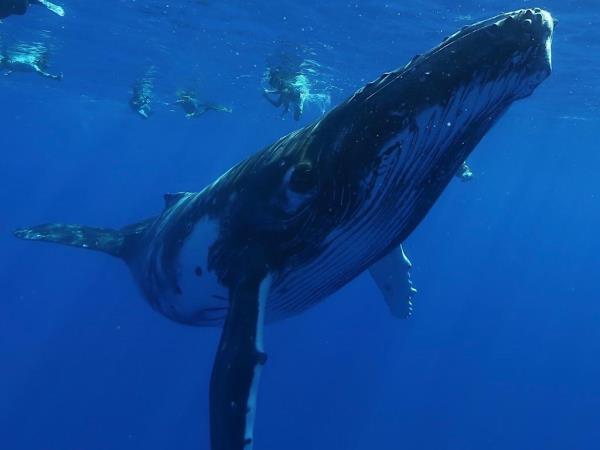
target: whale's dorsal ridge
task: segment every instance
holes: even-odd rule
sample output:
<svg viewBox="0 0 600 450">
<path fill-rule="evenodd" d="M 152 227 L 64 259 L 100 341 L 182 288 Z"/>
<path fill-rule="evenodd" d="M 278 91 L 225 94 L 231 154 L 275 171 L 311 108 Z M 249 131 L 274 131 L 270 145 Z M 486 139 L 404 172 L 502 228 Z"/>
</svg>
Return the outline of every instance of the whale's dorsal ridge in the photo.
<svg viewBox="0 0 600 450">
<path fill-rule="evenodd" d="M 176 193 L 168 193 L 164 194 L 165 208 L 169 208 L 176 204 L 178 202 L 183 198 L 191 194 L 187 192 L 178 192 Z"/>
</svg>

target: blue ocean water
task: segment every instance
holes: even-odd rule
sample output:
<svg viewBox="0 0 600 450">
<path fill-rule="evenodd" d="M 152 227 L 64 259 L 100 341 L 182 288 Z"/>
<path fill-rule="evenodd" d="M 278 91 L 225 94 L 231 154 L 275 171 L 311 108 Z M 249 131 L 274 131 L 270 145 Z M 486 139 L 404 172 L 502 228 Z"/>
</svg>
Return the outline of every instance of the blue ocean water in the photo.
<svg viewBox="0 0 600 450">
<path fill-rule="evenodd" d="M 9 450 L 208 449 L 208 382 L 219 330 L 187 327 L 169 321 L 147 307 L 124 264 L 106 255 L 64 247 L 16 241 L 10 231 L 21 226 L 56 221 L 118 228 L 161 211 L 164 192 L 197 191 L 235 163 L 283 135 L 320 117 L 321 108 L 309 104 L 300 122 L 284 117 L 261 97 L 264 72 L 271 60 L 286 55 L 319 63 L 313 78 L 336 104 L 382 72 L 401 66 L 462 26 L 506 10 L 537 6 L 549 9 L 560 21 L 554 37 L 554 74 L 529 98 L 516 104 L 480 144 L 469 161 L 476 176 L 470 183 L 453 182 L 405 245 L 414 265 L 412 277 L 419 291 L 413 317 L 406 321 L 393 320 L 371 279 L 363 275 L 308 313 L 268 326 L 265 338 L 269 359 L 261 380 L 255 449 L 586 450 L 598 449 L 600 396 L 600 287 L 600 238 L 598 130 L 600 123 L 600 4 L 596 0 L 498 1 L 250 1 L 176 0 L 172 2 L 110 0 L 95 2 L 61 1 L 68 14 L 61 19 L 36 6 L 24 17 L 9 17 L 0 24 L 1 48 L 47 47 L 51 70 L 65 74 L 62 82 L 20 73 L 0 76 L 0 206 L 0 448 Z M 232 107 L 232 114 L 211 113 L 188 121 L 174 103 L 176 89 L 195 88 L 203 99 Z M 156 97 L 155 112 L 148 121 L 136 116 L 128 106 L 131 84 L 151 69 Z"/>
</svg>

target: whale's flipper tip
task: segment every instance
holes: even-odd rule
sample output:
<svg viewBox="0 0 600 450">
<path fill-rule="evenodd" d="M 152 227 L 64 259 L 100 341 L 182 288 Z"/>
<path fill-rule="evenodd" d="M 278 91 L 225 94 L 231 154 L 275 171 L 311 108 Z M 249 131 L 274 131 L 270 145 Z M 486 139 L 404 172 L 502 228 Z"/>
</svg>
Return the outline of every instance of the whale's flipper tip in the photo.
<svg viewBox="0 0 600 450">
<path fill-rule="evenodd" d="M 13 235 L 17 238 L 27 240 L 49 242 L 103 252 L 129 261 L 136 251 L 137 244 L 154 221 L 154 217 L 140 222 L 131 224 L 120 229 L 116 229 L 92 227 L 75 224 L 49 223 L 27 228 L 21 228 L 13 231 Z"/>
<path fill-rule="evenodd" d="M 30 230 L 26 229 L 18 229 L 13 231 L 13 235 L 18 238 L 21 239 L 36 239 L 34 238 L 28 238 Z"/>
<path fill-rule="evenodd" d="M 23 228 L 14 230 L 13 233 L 14 236 L 20 239 L 27 240 L 46 241 L 59 242 L 59 233 L 57 233 L 58 228 L 61 224 L 46 224 L 31 228 Z"/>
<path fill-rule="evenodd" d="M 49 223 L 29 228 L 23 228 L 13 231 L 13 235 L 19 239 L 50 242 L 82 248 L 101 251 L 118 257 L 122 256 L 126 235 L 118 230 L 99 228 L 95 228 L 72 224 Z"/>
</svg>

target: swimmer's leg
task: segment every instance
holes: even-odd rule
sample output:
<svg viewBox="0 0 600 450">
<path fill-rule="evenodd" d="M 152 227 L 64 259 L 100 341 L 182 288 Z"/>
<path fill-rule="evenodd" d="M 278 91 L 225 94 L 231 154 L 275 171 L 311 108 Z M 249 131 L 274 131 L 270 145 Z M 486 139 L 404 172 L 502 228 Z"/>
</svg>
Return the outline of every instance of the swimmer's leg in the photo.
<svg viewBox="0 0 600 450">
<path fill-rule="evenodd" d="M 199 117 L 204 114 L 207 110 L 206 108 L 200 107 L 199 108 L 190 113 L 186 113 L 185 117 L 188 118 L 195 118 Z"/>
<path fill-rule="evenodd" d="M 275 107 L 277 108 L 281 106 L 282 104 L 282 100 L 281 95 L 278 100 L 273 100 L 268 94 L 266 90 L 263 94 L 264 98 Z"/>
<path fill-rule="evenodd" d="M 206 108 L 215 111 L 220 112 L 231 113 L 232 111 L 232 109 L 228 107 L 222 105 L 214 104 L 206 104 Z"/>
<path fill-rule="evenodd" d="M 204 108 L 204 112 L 209 110 L 218 112 L 222 112 L 231 113 L 232 109 L 228 107 L 217 104 L 211 103 L 206 103 L 204 104 L 200 104 L 200 108 Z"/>
<path fill-rule="evenodd" d="M 295 103 L 294 106 L 294 118 L 297 122 L 301 117 L 302 113 L 302 109 L 300 105 L 301 104 Z"/>
<path fill-rule="evenodd" d="M 65 15 L 64 9 L 62 7 L 50 2 L 51 1 L 45 0 L 30 0 L 31 5 L 32 4 L 38 4 L 44 6 L 52 12 L 62 17 Z"/>
<path fill-rule="evenodd" d="M 33 69 L 39 74 L 44 77 L 56 80 L 62 80 L 63 78 L 63 74 L 51 74 L 43 70 L 37 65 L 32 65 Z"/>
<path fill-rule="evenodd" d="M 199 105 L 198 109 L 195 111 L 193 117 L 199 117 L 206 113 L 209 109 L 209 108 L 204 105 Z"/>
</svg>

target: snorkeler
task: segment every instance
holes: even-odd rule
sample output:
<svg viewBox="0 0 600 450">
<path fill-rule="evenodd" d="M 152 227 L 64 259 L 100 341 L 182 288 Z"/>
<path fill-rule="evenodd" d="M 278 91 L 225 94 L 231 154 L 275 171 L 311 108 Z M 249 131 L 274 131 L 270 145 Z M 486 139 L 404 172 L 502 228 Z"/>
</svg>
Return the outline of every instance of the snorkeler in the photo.
<svg viewBox="0 0 600 450">
<path fill-rule="evenodd" d="M 267 101 L 277 108 L 283 105 L 283 110 L 282 115 L 284 115 L 290 110 L 290 104 L 293 108 L 293 114 L 295 121 L 299 120 L 303 112 L 303 105 L 301 92 L 296 83 L 299 73 L 289 72 L 280 67 L 268 68 L 268 81 L 270 89 L 263 89 L 263 95 Z M 270 96 L 273 94 L 279 97 L 274 99 Z"/>
<path fill-rule="evenodd" d="M 152 78 L 147 77 L 136 80 L 132 87 L 132 95 L 130 99 L 129 104 L 133 111 L 145 119 L 149 118 L 152 112 L 151 105 L 153 84 L 152 83 Z"/>
<path fill-rule="evenodd" d="M 14 72 L 33 72 L 50 79 L 57 80 L 62 80 L 63 76 L 62 73 L 58 74 L 52 74 L 47 71 L 48 61 L 48 54 L 47 49 L 41 52 L 36 49 L 33 49 L 28 52 L 8 52 L 4 49 L 0 54 L 0 70 L 3 70 L 5 75 L 8 75 Z"/>
<path fill-rule="evenodd" d="M 12 15 L 24 15 L 30 5 L 40 5 L 45 7 L 54 13 L 60 16 L 64 16 L 64 8 L 54 4 L 47 0 L 0 0 L 0 20 Z"/>
<path fill-rule="evenodd" d="M 457 178 L 464 182 L 467 182 L 472 180 L 474 174 L 469 166 L 466 162 L 463 162 L 459 170 L 456 175 Z"/>
<path fill-rule="evenodd" d="M 233 109 L 221 105 L 210 103 L 202 103 L 198 100 L 196 92 L 192 91 L 181 90 L 177 92 L 177 98 L 176 103 L 180 105 L 184 111 L 187 118 L 192 118 L 199 117 L 206 112 L 211 110 L 213 111 L 231 113 Z"/>
</svg>

